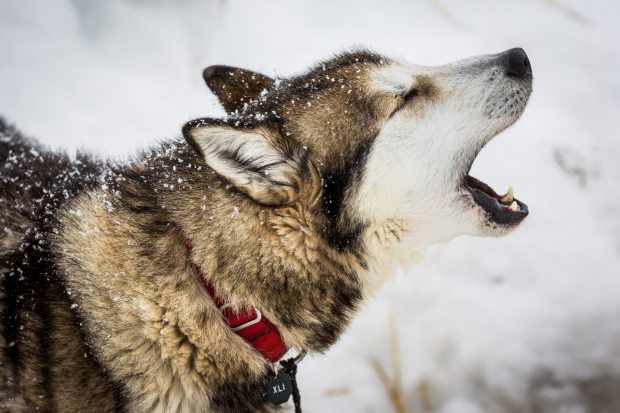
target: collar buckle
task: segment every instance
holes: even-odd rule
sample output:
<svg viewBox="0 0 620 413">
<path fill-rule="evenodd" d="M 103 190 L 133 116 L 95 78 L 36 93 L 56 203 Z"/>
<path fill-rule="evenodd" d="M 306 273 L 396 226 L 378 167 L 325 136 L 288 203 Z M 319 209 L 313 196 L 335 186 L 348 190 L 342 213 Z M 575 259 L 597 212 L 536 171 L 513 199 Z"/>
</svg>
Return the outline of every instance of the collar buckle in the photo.
<svg viewBox="0 0 620 413">
<path fill-rule="evenodd" d="M 225 313 L 225 310 L 230 309 L 232 310 L 232 304 L 226 304 L 219 308 L 219 309 L 222 316 L 229 326 L 233 332 L 237 332 L 258 323 L 262 320 L 262 314 L 257 308 L 253 308 L 256 316 L 252 319 L 234 327 L 230 323 L 229 319 Z"/>
</svg>

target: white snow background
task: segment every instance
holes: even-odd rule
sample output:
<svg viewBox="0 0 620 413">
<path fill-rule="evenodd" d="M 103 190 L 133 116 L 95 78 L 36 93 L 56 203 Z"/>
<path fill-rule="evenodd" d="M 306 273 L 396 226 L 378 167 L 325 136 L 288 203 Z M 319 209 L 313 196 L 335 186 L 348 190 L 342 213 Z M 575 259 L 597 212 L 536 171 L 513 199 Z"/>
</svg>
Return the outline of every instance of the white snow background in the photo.
<svg viewBox="0 0 620 413">
<path fill-rule="evenodd" d="M 102 155 L 122 157 L 163 138 L 179 135 L 182 124 L 193 117 L 224 114 L 200 78 L 202 69 L 211 64 L 237 65 L 280 77 L 303 71 L 309 65 L 347 47 L 361 45 L 420 64 L 431 65 L 520 46 L 528 52 L 534 71 L 534 92 L 522 120 L 485 147 L 471 173 L 501 191 L 513 183 L 517 197 L 529 204 L 531 215 L 516 232 L 499 240 L 463 237 L 431 249 L 425 261 L 397 274 L 363 310 L 342 339 L 326 355 L 306 358 L 298 374 L 305 413 L 336 412 L 495 413 L 511 412 L 620 413 L 620 104 L 619 2 L 575 0 L 470 1 L 442 0 L 324 1 L 249 0 L 187 1 L 159 0 L 0 0 L 0 113 L 26 133 L 55 148 L 91 150 Z M 379 362 L 391 381 L 398 376 L 392 367 L 391 317 L 398 335 L 400 386 L 404 408 L 390 400 L 376 367 Z"/>
</svg>

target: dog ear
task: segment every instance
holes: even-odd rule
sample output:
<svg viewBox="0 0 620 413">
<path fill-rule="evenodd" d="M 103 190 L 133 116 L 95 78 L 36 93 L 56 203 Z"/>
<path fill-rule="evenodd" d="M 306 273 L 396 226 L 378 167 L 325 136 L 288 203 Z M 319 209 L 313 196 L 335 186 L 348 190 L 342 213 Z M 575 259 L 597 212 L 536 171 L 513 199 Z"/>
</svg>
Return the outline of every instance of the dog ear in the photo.
<svg viewBox="0 0 620 413">
<path fill-rule="evenodd" d="M 210 89 L 218 98 L 218 99 L 228 113 L 241 109 L 249 101 L 258 99 L 262 91 L 272 86 L 275 81 L 267 76 L 247 70 L 223 65 L 214 65 L 206 68 L 203 72 L 203 78 Z"/>
<path fill-rule="evenodd" d="M 273 206 L 291 204 L 298 199 L 304 167 L 307 162 L 307 155 L 292 138 L 284 138 L 277 127 L 266 125 L 246 127 L 234 127 L 223 121 L 208 119 L 200 119 L 187 123 L 183 129 L 184 136 L 188 142 L 204 159 L 208 166 L 238 189 L 261 204 Z"/>
</svg>

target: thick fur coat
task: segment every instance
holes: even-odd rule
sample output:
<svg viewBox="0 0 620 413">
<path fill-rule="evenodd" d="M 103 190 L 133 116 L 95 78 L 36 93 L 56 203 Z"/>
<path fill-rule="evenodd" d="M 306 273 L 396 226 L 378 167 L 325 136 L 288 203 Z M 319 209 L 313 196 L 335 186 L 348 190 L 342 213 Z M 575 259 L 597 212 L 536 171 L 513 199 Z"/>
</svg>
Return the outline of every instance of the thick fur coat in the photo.
<svg viewBox="0 0 620 413">
<path fill-rule="evenodd" d="M 435 68 L 414 66 L 365 51 L 341 54 L 294 78 L 275 80 L 253 72 L 222 66 L 207 68 L 203 77 L 230 114 L 226 119 L 196 119 L 183 126 L 183 139 L 168 140 L 125 163 L 103 162 L 81 153 L 73 158 L 46 150 L 0 120 L 0 314 L 0 411 L 263 412 L 279 410 L 265 399 L 266 384 L 273 366 L 226 325 L 192 263 L 199 264 L 204 275 L 235 310 L 254 305 L 275 324 L 290 348 L 323 353 L 340 338 L 356 311 L 397 264 L 422 254 L 429 245 L 463 234 L 500 235 L 514 228 L 528 213 L 525 204 L 496 192 L 467 174 L 476 155 L 485 143 L 520 117 L 531 91 L 531 68 L 521 48 Z M 194 244 L 190 254 L 186 247 L 187 238 Z"/>
</svg>

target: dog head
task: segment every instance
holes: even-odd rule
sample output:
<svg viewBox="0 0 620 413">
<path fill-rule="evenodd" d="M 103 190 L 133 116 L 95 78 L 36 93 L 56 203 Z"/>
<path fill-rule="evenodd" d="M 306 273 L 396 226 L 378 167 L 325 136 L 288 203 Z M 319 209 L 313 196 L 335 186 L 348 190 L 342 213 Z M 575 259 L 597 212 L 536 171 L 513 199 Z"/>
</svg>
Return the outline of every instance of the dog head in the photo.
<svg viewBox="0 0 620 413">
<path fill-rule="evenodd" d="M 515 228 L 528 214 L 527 206 L 509 193 L 502 195 L 468 174 L 474 159 L 487 142 L 518 119 L 524 110 L 532 89 L 532 73 L 528 58 L 523 49 L 512 49 L 502 53 L 472 58 L 437 67 L 418 66 L 365 51 L 345 53 L 319 64 L 304 74 L 287 79 L 275 79 L 245 70 L 223 66 L 208 67 L 204 73 L 206 82 L 230 114 L 225 120 L 198 119 L 185 124 L 184 137 L 203 157 L 209 166 L 237 189 L 263 205 L 276 206 L 297 202 L 315 193 L 307 188 L 313 177 L 319 176 L 320 186 L 315 213 L 324 217 L 323 231 L 328 242 L 339 250 L 367 245 L 373 240 L 394 238 L 402 256 L 461 234 L 482 235 L 502 235 Z"/>
</svg>

